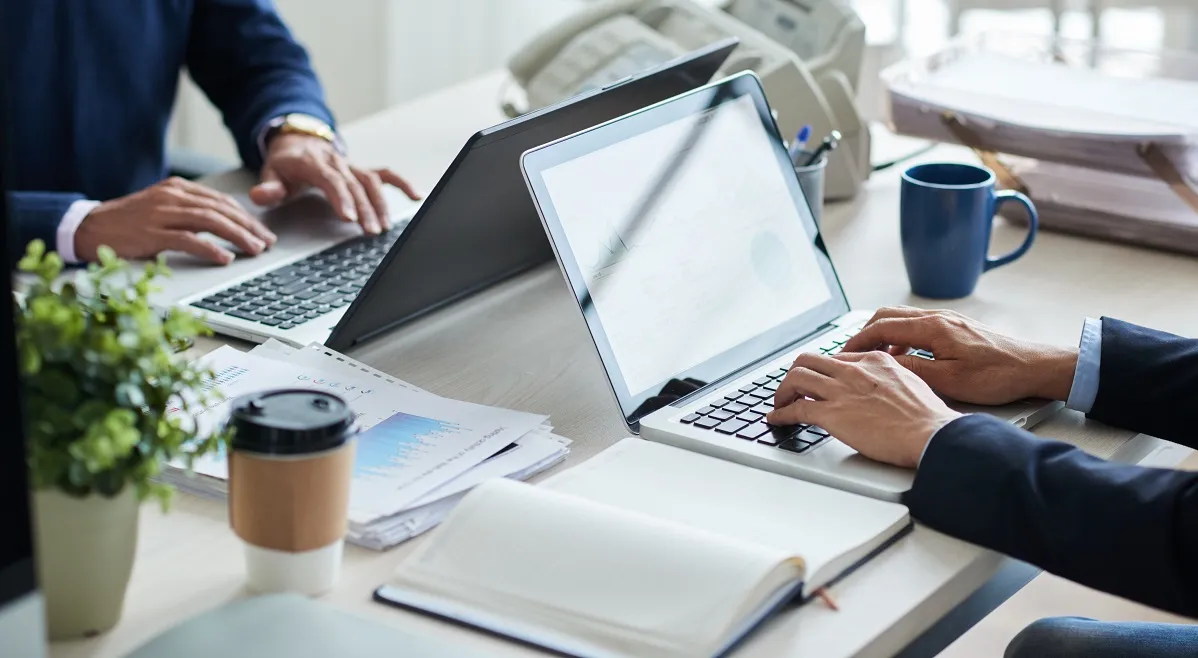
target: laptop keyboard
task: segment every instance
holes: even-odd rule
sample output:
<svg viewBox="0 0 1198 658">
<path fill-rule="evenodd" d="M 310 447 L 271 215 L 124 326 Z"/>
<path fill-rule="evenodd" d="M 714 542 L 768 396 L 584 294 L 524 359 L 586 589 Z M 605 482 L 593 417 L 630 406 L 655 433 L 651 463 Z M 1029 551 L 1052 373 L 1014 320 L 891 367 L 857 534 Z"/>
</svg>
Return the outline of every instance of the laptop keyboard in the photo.
<svg viewBox="0 0 1198 658">
<path fill-rule="evenodd" d="M 190 304 L 194 307 L 281 329 L 290 329 L 351 303 L 406 226 L 405 222 L 395 226 L 388 232 L 373 236 L 364 235 L 339 243 L 313 255 L 225 289 Z"/>
<path fill-rule="evenodd" d="M 780 368 L 738 388 L 708 400 L 705 406 L 681 419 L 682 423 L 730 437 L 776 447 L 794 453 L 805 453 L 830 438 L 828 432 L 819 427 L 810 425 L 772 426 L 765 422 L 765 415 L 773 410 L 774 394 L 788 372 L 789 368 Z M 839 353 L 844 345 L 861 327 L 849 331 L 833 334 L 817 347 L 820 353 L 830 355 Z"/>
</svg>

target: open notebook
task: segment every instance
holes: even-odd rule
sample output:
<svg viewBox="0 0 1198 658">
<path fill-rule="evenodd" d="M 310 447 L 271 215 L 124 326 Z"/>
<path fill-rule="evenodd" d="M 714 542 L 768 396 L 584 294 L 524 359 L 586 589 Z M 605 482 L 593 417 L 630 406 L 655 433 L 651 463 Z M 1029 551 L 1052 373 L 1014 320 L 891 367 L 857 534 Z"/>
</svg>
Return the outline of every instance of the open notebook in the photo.
<svg viewBox="0 0 1198 658">
<path fill-rule="evenodd" d="M 698 657 L 722 655 L 779 607 L 836 580 L 910 528 L 908 512 L 903 506 L 854 495 L 656 443 L 629 438 L 579 466 L 551 478 L 538 487 L 506 480 L 491 480 L 468 494 L 446 521 L 376 592 L 376 600 L 431 613 L 572 656 Z"/>
</svg>

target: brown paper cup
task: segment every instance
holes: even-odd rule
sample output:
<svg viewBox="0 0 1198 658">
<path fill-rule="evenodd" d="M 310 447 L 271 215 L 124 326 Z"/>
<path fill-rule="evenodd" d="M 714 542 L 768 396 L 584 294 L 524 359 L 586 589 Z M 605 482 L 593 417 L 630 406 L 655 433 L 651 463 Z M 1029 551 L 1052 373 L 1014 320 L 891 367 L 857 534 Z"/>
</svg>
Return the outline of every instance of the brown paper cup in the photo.
<svg viewBox="0 0 1198 658">
<path fill-rule="evenodd" d="M 232 529 L 246 543 L 247 579 L 252 589 L 262 592 L 293 592 L 315 595 L 330 590 L 338 579 L 347 523 L 347 512 L 355 449 L 354 441 L 350 441 L 340 447 L 311 455 L 285 456 L 233 451 L 229 463 L 229 510 Z"/>
</svg>

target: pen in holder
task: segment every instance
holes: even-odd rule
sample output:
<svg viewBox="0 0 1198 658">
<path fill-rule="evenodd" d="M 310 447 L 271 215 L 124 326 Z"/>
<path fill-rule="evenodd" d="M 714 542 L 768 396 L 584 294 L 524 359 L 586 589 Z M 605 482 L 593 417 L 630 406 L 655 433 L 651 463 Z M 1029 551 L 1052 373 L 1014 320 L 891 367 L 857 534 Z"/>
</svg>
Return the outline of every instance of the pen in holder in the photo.
<svg viewBox="0 0 1198 658">
<path fill-rule="evenodd" d="M 825 174 L 827 163 L 827 153 L 821 153 L 813 164 L 796 165 L 794 169 L 799 183 L 803 191 L 817 225 L 821 223 L 822 213 L 824 202 Z M 804 163 L 816 152 L 812 151 L 800 151 L 795 159 L 797 162 Z"/>
</svg>

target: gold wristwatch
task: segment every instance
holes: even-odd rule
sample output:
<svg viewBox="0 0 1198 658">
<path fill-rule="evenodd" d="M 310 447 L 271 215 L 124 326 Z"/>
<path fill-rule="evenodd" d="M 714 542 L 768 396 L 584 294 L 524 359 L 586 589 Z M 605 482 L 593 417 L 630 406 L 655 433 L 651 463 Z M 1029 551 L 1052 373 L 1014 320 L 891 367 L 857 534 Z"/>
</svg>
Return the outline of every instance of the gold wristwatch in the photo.
<svg viewBox="0 0 1198 658">
<path fill-rule="evenodd" d="M 274 119 L 268 125 L 264 141 L 264 145 L 268 144 L 273 137 L 283 134 L 299 134 L 317 137 L 325 140 L 332 144 L 340 153 L 345 154 L 344 145 L 337 134 L 330 125 L 315 117 L 306 114 L 292 113 Z"/>
</svg>

